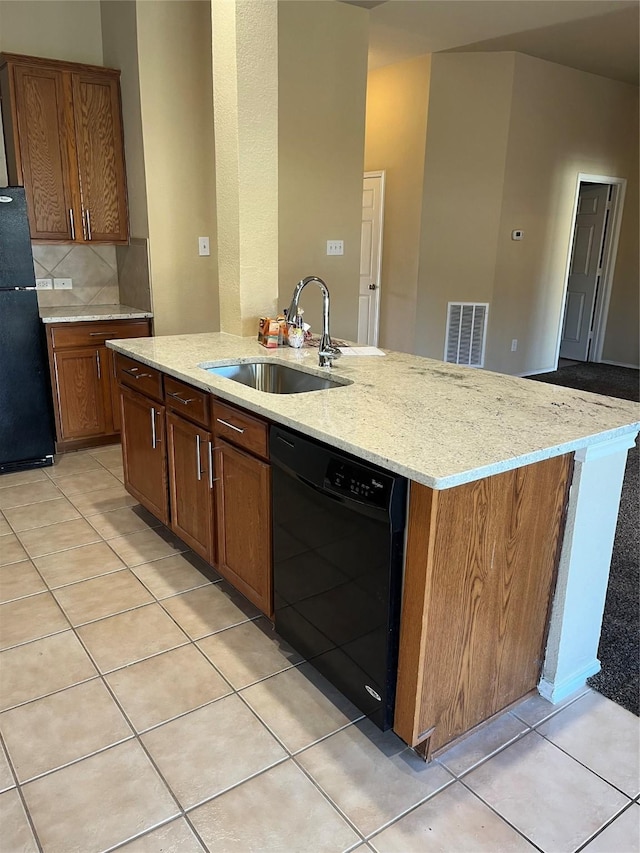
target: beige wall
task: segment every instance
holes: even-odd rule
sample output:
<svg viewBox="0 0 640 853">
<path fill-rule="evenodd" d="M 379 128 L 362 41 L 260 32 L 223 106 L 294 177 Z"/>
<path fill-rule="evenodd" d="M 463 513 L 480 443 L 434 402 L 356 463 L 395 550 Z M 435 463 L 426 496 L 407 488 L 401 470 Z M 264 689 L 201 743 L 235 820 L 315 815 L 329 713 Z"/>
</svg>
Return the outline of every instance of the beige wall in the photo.
<svg viewBox="0 0 640 853">
<path fill-rule="evenodd" d="M 431 56 L 427 55 L 375 70 L 369 74 L 367 85 L 365 150 L 365 171 L 385 170 L 385 201 L 381 290 L 380 345 L 398 351 L 413 352 L 414 348 L 420 225 L 421 220 Z"/>
<path fill-rule="evenodd" d="M 604 349 L 603 358 L 631 365 L 638 365 L 638 89 L 630 86 L 520 54 L 435 54 L 432 59 L 418 279 L 416 353 L 442 359 L 448 301 L 490 302 L 485 368 L 518 375 L 554 369 L 562 309 L 573 207 L 578 173 L 627 178 L 629 182 Z M 510 240 L 513 229 L 523 229 L 523 241 Z M 517 352 L 511 352 L 511 340 L 518 339 Z"/>
<path fill-rule="evenodd" d="M 100 0 L 0 0 L 0 51 L 10 52 L 97 65 L 103 65 L 100 8 Z"/>
<path fill-rule="evenodd" d="M 491 54 L 451 54 L 433 55 L 432 62 L 423 191 L 415 346 L 417 354 L 443 359 L 448 301 L 492 302 L 508 138 L 514 68 L 514 53 Z"/>
<path fill-rule="evenodd" d="M 332 333 L 338 337 L 357 338 L 360 239 L 362 208 L 362 178 L 364 167 L 365 94 L 368 41 L 368 15 L 365 10 L 344 4 L 309 0 L 305 2 L 280 2 L 278 8 L 279 100 L 279 308 L 287 308 L 296 282 L 307 275 L 318 275 L 326 281 L 331 293 Z M 315 293 L 306 293 L 300 302 L 315 331 L 320 330 L 320 293 L 315 287 Z M 326 242 L 330 239 L 343 239 L 345 255 L 326 257 Z"/>
<path fill-rule="evenodd" d="M 150 266 L 156 334 L 166 334 L 216 331 L 219 327 L 215 207 L 215 186 L 211 58 L 211 28 L 209 4 L 192 0 L 169 0 L 161 3 L 143 2 L 137 4 L 137 26 L 140 93 L 149 233 Z M 198 236 L 210 236 L 211 257 L 198 257 Z"/>
<path fill-rule="evenodd" d="M 638 365 L 638 235 L 637 176 L 638 146 L 638 90 L 634 87 L 517 53 L 501 219 L 498 236 L 498 252 L 486 358 L 490 368 L 515 374 L 553 368 L 565 286 L 566 265 L 571 241 L 571 224 L 578 173 L 628 178 L 631 190 L 624 214 L 624 230 L 620 243 L 603 357 Z M 524 229 L 524 241 L 514 243 L 509 236 L 514 228 Z M 511 340 L 518 339 L 518 352 L 510 353 Z"/>
</svg>

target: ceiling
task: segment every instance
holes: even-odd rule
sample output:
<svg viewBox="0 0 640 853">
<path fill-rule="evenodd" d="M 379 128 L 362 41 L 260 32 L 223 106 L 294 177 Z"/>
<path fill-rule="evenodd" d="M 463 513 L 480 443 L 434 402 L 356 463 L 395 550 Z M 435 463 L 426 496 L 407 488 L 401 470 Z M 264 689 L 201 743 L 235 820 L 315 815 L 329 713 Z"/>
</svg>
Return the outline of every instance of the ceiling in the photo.
<svg viewBox="0 0 640 853">
<path fill-rule="evenodd" d="M 344 0 L 369 9 L 370 27 L 369 68 L 373 69 L 424 54 L 447 51 L 516 51 L 636 85 L 639 81 L 639 54 L 640 3 L 636 0 Z"/>
</svg>

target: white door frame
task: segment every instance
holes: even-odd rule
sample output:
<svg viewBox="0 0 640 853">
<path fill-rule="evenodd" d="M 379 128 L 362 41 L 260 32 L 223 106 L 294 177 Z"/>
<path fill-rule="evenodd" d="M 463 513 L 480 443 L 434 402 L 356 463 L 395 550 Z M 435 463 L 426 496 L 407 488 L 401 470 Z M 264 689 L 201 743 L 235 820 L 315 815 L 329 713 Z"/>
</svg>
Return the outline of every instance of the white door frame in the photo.
<svg viewBox="0 0 640 853">
<path fill-rule="evenodd" d="M 570 238 L 564 280 L 564 291 L 559 319 L 555 359 L 555 370 L 559 364 L 561 342 L 566 306 L 569 274 L 570 270 L 579 197 L 580 185 L 584 182 L 613 185 L 613 194 L 609 220 L 605 237 L 605 252 L 603 270 L 595 305 L 593 323 L 593 336 L 589 353 L 589 361 L 601 362 L 613 280 L 621 226 L 624 200 L 626 192 L 627 179 L 610 176 L 594 175 L 580 172 L 577 176 L 570 233 Z"/>
<path fill-rule="evenodd" d="M 380 324 L 381 304 L 381 288 L 382 266 L 383 237 L 384 227 L 385 193 L 386 170 L 380 170 L 378 171 L 363 172 L 363 178 L 380 178 L 380 198 L 381 220 L 379 232 L 378 259 L 377 269 L 375 271 L 378 293 L 375 302 L 375 331 L 374 346 L 378 346 Z"/>
</svg>

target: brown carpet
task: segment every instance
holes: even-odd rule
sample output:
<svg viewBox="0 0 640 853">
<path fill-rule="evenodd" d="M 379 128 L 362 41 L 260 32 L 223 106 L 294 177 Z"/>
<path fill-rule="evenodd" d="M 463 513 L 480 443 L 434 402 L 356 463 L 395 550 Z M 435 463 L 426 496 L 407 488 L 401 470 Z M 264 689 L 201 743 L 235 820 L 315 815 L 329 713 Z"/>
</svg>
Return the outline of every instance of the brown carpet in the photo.
<svg viewBox="0 0 640 853">
<path fill-rule="evenodd" d="M 598 655 L 602 665 L 601 671 L 587 681 L 591 687 L 640 717 L 640 473 L 638 441 L 636 447 L 629 451 L 623 485 L 620 508 L 614 543 L 610 574 Z M 560 368 L 555 372 L 528 377 L 535 380 L 631 400 L 640 401 L 640 371 L 603 364 L 579 363 Z"/>
</svg>

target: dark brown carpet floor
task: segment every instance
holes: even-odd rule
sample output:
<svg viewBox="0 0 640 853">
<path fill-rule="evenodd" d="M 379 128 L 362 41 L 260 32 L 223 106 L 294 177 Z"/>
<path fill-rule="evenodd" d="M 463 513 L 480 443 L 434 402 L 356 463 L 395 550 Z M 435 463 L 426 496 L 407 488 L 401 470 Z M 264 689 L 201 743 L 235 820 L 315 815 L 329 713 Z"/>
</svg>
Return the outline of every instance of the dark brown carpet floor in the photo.
<svg viewBox="0 0 640 853">
<path fill-rule="evenodd" d="M 595 689 L 640 717 L 640 471 L 638 441 L 636 447 L 630 450 L 627 461 L 613 551 L 603 623 L 598 655 L 602 665 L 601 671 L 587 682 Z M 530 377 L 535 380 L 631 400 L 640 401 L 640 371 L 603 364 L 581 363 L 563 367 L 554 372 Z"/>
</svg>

